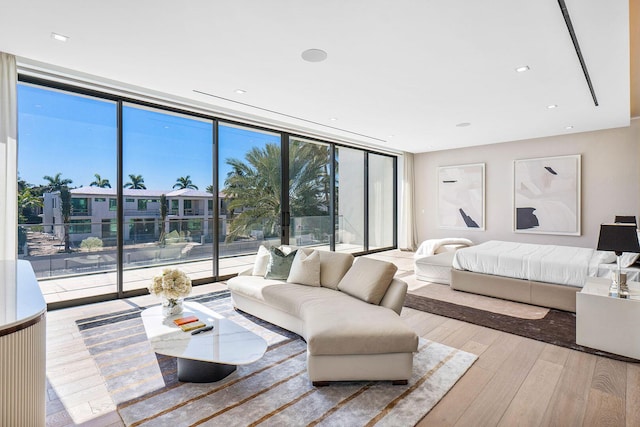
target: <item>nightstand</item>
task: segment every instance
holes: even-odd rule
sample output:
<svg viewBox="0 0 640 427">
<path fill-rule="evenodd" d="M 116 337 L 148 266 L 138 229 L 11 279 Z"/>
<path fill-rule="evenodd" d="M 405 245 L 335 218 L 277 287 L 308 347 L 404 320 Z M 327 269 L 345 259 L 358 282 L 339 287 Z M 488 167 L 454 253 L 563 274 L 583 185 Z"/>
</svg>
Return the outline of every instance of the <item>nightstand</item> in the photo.
<svg viewBox="0 0 640 427">
<path fill-rule="evenodd" d="M 609 297 L 609 289 L 612 281 L 607 278 L 588 278 L 584 287 L 576 296 L 576 340 L 577 344 L 640 360 L 640 282 L 629 282 L 628 286 L 631 297 L 627 299 Z"/>
</svg>

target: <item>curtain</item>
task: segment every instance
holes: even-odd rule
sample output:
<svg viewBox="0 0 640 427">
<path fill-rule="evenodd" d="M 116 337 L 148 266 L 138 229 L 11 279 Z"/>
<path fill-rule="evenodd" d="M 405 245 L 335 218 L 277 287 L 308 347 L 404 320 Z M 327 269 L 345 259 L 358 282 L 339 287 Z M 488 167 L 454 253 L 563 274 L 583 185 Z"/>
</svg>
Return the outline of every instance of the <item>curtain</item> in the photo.
<svg viewBox="0 0 640 427">
<path fill-rule="evenodd" d="M 401 250 L 415 251 L 417 247 L 417 234 L 415 220 L 415 193 L 414 170 L 414 154 L 405 152 L 403 155 L 403 160 L 402 177 L 400 183 L 400 187 L 399 228 L 398 245 Z"/>
<path fill-rule="evenodd" d="M 0 322 L 10 321 L 15 315 L 16 285 L 16 272 L 15 261 L 17 257 L 17 76 L 15 56 L 0 52 L 0 313 Z"/>
</svg>

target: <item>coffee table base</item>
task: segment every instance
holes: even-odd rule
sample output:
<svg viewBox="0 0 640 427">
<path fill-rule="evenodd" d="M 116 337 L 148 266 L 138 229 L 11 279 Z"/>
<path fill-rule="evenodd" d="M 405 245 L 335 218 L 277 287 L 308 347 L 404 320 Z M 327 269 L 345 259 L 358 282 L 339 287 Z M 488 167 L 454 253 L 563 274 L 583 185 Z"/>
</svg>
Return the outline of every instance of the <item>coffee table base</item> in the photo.
<svg viewBox="0 0 640 427">
<path fill-rule="evenodd" d="M 232 365 L 181 358 L 177 358 L 177 366 L 178 380 L 184 382 L 203 383 L 216 382 L 226 377 L 236 370 L 236 365 Z"/>
</svg>

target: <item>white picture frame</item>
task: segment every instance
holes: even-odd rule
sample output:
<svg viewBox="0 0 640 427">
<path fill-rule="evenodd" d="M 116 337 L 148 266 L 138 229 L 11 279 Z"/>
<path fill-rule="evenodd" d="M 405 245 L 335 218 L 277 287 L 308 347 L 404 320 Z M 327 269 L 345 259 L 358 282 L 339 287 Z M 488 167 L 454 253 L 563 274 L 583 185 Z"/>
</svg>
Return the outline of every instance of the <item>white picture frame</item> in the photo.
<svg viewBox="0 0 640 427">
<path fill-rule="evenodd" d="M 439 228 L 446 229 L 485 231 L 485 163 L 476 163 L 461 165 L 443 166 L 438 168 L 438 202 L 437 211 Z"/>
<path fill-rule="evenodd" d="M 581 236 L 581 154 L 560 156 L 515 160 L 513 172 L 514 181 L 513 192 L 513 232 L 518 233 L 564 235 Z"/>
</svg>

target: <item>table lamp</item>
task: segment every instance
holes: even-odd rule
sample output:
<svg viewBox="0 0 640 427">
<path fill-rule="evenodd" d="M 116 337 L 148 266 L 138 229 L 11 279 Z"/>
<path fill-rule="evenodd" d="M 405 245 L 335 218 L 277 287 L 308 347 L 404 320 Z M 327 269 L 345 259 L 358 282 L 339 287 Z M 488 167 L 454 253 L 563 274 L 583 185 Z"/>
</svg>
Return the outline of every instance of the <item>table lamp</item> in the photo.
<svg viewBox="0 0 640 427">
<path fill-rule="evenodd" d="M 637 221 L 635 216 L 624 216 L 616 215 L 615 218 L 614 222 L 617 223 L 623 223 L 632 224 L 636 226 L 637 228 Z"/>
<path fill-rule="evenodd" d="M 601 224 L 597 250 L 604 251 L 614 251 L 617 257 L 617 273 L 610 289 L 610 294 L 615 294 L 615 296 L 620 296 L 620 287 L 621 257 L 623 252 L 629 252 L 640 253 L 640 244 L 638 240 L 638 235 L 636 231 L 636 225 L 631 223 L 617 223 L 615 224 Z"/>
</svg>

